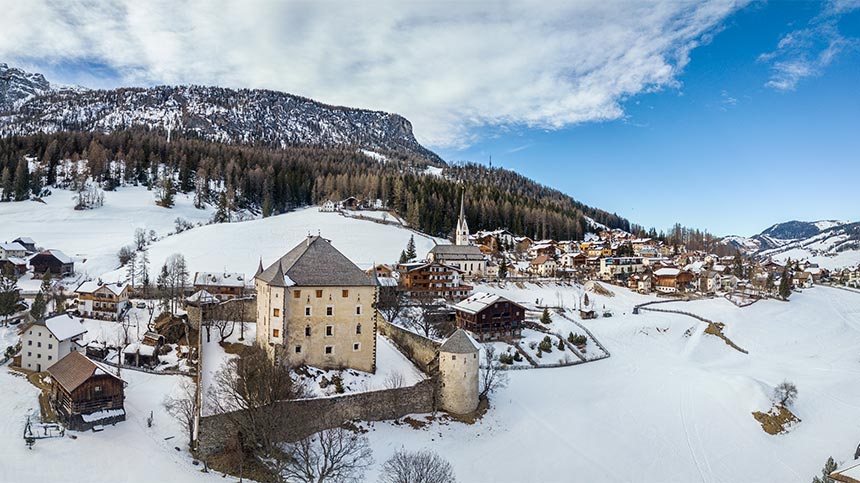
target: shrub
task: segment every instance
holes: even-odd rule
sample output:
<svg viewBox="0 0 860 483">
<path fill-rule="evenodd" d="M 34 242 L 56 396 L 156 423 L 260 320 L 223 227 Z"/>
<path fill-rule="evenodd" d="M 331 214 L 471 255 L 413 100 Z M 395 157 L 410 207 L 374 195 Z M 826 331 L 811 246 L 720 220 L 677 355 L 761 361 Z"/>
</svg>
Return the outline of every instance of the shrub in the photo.
<svg viewBox="0 0 860 483">
<path fill-rule="evenodd" d="M 565 349 L 565 345 L 563 339 L 560 338 L 557 346 L 559 350 L 563 352 Z"/>
<path fill-rule="evenodd" d="M 513 360 L 517 362 L 521 362 L 523 359 L 520 353 L 519 352 L 515 352 L 513 356 Z"/>
<path fill-rule="evenodd" d="M 507 352 L 502 354 L 499 357 L 499 361 L 500 363 L 510 365 L 514 363 L 514 358 L 513 354 Z"/>
<path fill-rule="evenodd" d="M 551 340 L 549 336 L 545 336 L 545 338 L 540 342 L 538 346 L 540 351 L 549 353 L 553 351 L 552 350 L 553 345 Z"/>
<path fill-rule="evenodd" d="M 544 324 L 550 324 L 552 321 L 551 317 L 547 308 L 544 308 L 542 315 L 540 319 L 540 322 Z"/>
</svg>

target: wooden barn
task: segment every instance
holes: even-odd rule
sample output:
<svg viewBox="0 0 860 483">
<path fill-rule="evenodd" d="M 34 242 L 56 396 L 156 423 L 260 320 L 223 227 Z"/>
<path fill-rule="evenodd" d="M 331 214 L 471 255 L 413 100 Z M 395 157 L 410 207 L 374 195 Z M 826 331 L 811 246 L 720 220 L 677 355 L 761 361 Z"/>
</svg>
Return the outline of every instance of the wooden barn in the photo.
<svg viewBox="0 0 860 483">
<path fill-rule="evenodd" d="M 41 277 L 43 274 L 48 273 L 53 276 L 64 276 L 74 274 L 74 263 L 72 259 L 59 250 L 47 250 L 34 255 L 30 260 L 30 265 L 33 267 L 34 277 Z"/>
<path fill-rule="evenodd" d="M 59 418 L 69 429 L 83 431 L 107 424 L 113 424 L 125 420 L 124 401 L 124 382 L 105 367 L 94 362 L 79 352 L 71 352 L 55 364 L 48 368 L 51 379 L 50 401 Z"/>
</svg>

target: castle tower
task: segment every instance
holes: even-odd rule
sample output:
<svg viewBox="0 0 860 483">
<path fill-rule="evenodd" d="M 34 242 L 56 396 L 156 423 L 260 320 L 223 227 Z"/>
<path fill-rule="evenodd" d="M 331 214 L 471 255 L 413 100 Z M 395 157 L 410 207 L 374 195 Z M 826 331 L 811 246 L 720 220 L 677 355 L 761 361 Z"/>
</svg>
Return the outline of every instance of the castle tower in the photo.
<svg viewBox="0 0 860 483">
<path fill-rule="evenodd" d="M 441 409 L 454 414 L 468 414 L 473 412 L 478 408 L 479 398 L 479 354 L 480 346 L 466 331 L 459 329 L 439 347 L 439 400 Z"/>
<path fill-rule="evenodd" d="M 465 217 L 464 205 L 465 195 L 465 187 L 461 199 L 461 207 L 456 230 L 456 236 L 455 245 L 469 245 L 469 229 Z"/>
</svg>

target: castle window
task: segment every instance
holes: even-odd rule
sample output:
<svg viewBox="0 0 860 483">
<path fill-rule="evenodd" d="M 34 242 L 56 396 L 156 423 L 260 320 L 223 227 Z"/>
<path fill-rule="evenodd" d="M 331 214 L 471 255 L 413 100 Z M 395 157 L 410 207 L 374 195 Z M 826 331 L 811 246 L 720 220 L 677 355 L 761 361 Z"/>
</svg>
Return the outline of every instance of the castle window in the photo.
<svg viewBox="0 0 860 483">
<path fill-rule="evenodd" d="M 453 355 L 452 353 L 452 360 L 456 360 L 456 355 Z"/>
<path fill-rule="evenodd" d="M 301 295 L 301 291 L 299 290 L 294 290 L 293 293 L 293 297 L 296 299 L 300 298 Z"/>
<path fill-rule="evenodd" d="M 275 317 L 279 317 L 280 313 L 280 310 L 278 308 L 274 308 L 276 309 L 273 309 L 273 316 Z"/>
<path fill-rule="evenodd" d="M 353 346 L 353 350 L 355 351 L 359 351 L 360 349 L 360 343 L 354 343 Z"/>
<path fill-rule="evenodd" d="M 356 334 L 361 334 L 361 325 L 360 323 L 356 325 Z"/>
<path fill-rule="evenodd" d="M 301 353 L 301 346 L 295 346 L 295 353 Z"/>
<path fill-rule="evenodd" d="M 362 311 L 362 308 L 359 304 L 356 308 L 355 314 L 357 315 L 361 315 Z"/>
<path fill-rule="evenodd" d="M 305 329 L 305 335 L 306 337 L 310 337 L 311 335 L 311 329 L 310 325 L 307 325 Z"/>
<path fill-rule="evenodd" d="M 311 308 L 310 306 L 306 306 L 305 309 L 305 316 L 310 317 L 311 315 Z"/>
<path fill-rule="evenodd" d="M 328 325 L 327 327 L 326 325 L 326 336 L 333 336 L 333 327 L 332 325 Z"/>
<path fill-rule="evenodd" d="M 347 298 L 349 295 L 349 290 L 345 289 L 343 290 L 342 291 L 342 296 L 343 298 Z"/>
<path fill-rule="evenodd" d="M 329 317 L 333 316 L 333 306 L 327 306 L 326 309 L 326 316 L 330 316 Z"/>
<path fill-rule="evenodd" d="M 333 354 L 333 346 L 325 346 L 325 353 L 326 355 L 330 355 Z"/>
<path fill-rule="evenodd" d="M 315 294 L 316 298 L 322 298 L 323 294 L 323 290 L 319 289 L 317 289 Z"/>
<path fill-rule="evenodd" d="M 273 329 L 272 334 L 275 338 L 279 337 L 279 329 Z"/>
</svg>

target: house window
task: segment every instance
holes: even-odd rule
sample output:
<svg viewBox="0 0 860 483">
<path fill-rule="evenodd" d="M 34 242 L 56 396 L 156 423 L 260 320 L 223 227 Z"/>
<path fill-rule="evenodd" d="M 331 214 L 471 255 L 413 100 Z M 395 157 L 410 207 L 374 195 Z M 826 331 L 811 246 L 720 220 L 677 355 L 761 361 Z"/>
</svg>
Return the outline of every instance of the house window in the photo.
<svg viewBox="0 0 860 483">
<path fill-rule="evenodd" d="M 48 357 L 49 362 L 51 359 L 52 361 L 52 357 L 50 354 Z"/>
<path fill-rule="evenodd" d="M 343 298 L 347 298 L 349 295 L 349 290 L 345 289 L 343 290 L 342 291 L 342 296 Z"/>
<path fill-rule="evenodd" d="M 295 353 L 299 354 L 300 352 L 301 354 L 301 346 L 295 346 Z"/>
<path fill-rule="evenodd" d="M 359 351 L 360 349 L 360 343 L 354 343 L 353 346 L 353 350 L 355 351 Z"/>
<path fill-rule="evenodd" d="M 456 360 L 456 355 L 453 355 L 452 353 L 452 360 Z"/>
<path fill-rule="evenodd" d="M 333 346 L 325 346 L 325 353 L 326 355 L 330 355 L 333 354 Z"/>
<path fill-rule="evenodd" d="M 48 349 L 52 349 L 53 347 L 51 343 L 48 344 Z"/>
<path fill-rule="evenodd" d="M 32 346 L 32 340 L 28 340 L 28 346 Z"/>
<path fill-rule="evenodd" d="M 311 308 L 310 306 L 306 306 L 305 309 L 305 316 L 309 317 L 310 315 L 311 317 Z"/>
<path fill-rule="evenodd" d="M 332 325 L 328 325 L 327 327 L 326 325 L 326 336 L 333 336 L 333 327 Z"/>
<path fill-rule="evenodd" d="M 32 352 L 29 352 L 27 353 L 29 358 L 30 357 L 32 356 Z"/>
<path fill-rule="evenodd" d="M 41 353 L 37 353 L 37 357 L 36 355 L 37 358 L 41 358 L 42 354 Z"/>
<path fill-rule="evenodd" d="M 362 307 L 359 305 L 357 306 L 356 307 L 355 314 L 357 315 L 361 315 L 362 311 Z"/>
<path fill-rule="evenodd" d="M 311 335 L 311 329 L 310 325 L 307 325 L 305 329 L 305 335 L 306 337 L 310 337 Z"/>
<path fill-rule="evenodd" d="M 319 289 L 317 289 L 315 293 L 316 298 L 322 298 L 323 294 L 323 290 Z"/>
<path fill-rule="evenodd" d="M 276 309 L 273 309 L 273 316 L 275 317 L 279 317 L 280 313 L 280 310 L 278 308 L 274 308 Z"/>
<path fill-rule="evenodd" d="M 326 316 L 330 316 L 329 317 L 333 316 L 333 306 L 327 306 L 326 309 Z"/>
<path fill-rule="evenodd" d="M 102 387 L 99 385 L 95 386 L 94 387 L 94 392 L 98 393 L 102 392 Z"/>
<path fill-rule="evenodd" d="M 37 347 L 42 347 L 42 343 L 41 342 L 37 342 Z"/>
<path fill-rule="evenodd" d="M 293 297 L 296 299 L 300 298 L 301 292 L 300 290 L 296 290 L 294 291 L 293 292 Z"/>
<path fill-rule="evenodd" d="M 279 337 L 279 329 L 273 329 L 272 333 L 275 338 Z"/>
<path fill-rule="evenodd" d="M 361 325 L 360 323 L 356 325 L 356 334 L 361 334 Z"/>
</svg>

